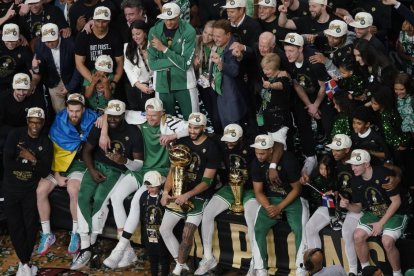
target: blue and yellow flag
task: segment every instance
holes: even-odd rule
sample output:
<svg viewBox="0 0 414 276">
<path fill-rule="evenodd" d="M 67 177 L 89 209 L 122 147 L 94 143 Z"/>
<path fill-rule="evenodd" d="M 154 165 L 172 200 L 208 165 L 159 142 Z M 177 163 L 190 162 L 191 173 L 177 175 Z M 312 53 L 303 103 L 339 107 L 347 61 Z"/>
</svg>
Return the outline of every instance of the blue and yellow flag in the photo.
<svg viewBox="0 0 414 276">
<path fill-rule="evenodd" d="M 54 157 L 52 163 L 52 171 L 61 172 L 67 171 L 75 156 L 82 142 L 86 141 L 90 131 L 92 128 L 97 117 L 96 113 L 87 108 L 84 113 L 83 113 L 79 131 L 69 122 L 68 117 L 67 110 L 65 109 L 56 115 L 56 117 L 51 127 L 49 135 L 53 143 L 54 153 Z"/>
</svg>

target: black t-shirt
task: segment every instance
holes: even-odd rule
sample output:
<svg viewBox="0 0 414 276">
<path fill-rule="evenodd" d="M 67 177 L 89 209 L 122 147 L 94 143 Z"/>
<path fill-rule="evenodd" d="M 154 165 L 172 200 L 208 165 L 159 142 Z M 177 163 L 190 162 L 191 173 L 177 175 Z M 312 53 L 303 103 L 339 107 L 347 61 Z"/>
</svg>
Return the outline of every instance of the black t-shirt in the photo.
<svg viewBox="0 0 414 276">
<path fill-rule="evenodd" d="M 284 45 L 278 40 L 283 40 L 285 37 L 287 33 L 291 32 L 291 30 L 284 28 L 283 28 L 278 25 L 278 19 L 277 17 L 274 21 L 270 22 L 266 22 L 262 20 L 258 19 L 257 20 L 257 21 L 260 25 L 263 33 L 264 32 L 269 32 L 273 33 L 276 37 L 276 43 L 280 46 Z"/>
<path fill-rule="evenodd" d="M 304 0 L 299 0 L 299 6 L 296 10 L 292 11 L 293 10 L 288 9 L 287 14 L 287 18 L 290 19 L 301 18 L 299 17 L 307 16 L 311 13 L 309 13 L 309 8 L 308 1 Z M 279 13 L 278 10 L 277 13 Z M 279 3 L 282 4 L 284 3 Z"/>
<path fill-rule="evenodd" d="M 337 177 L 336 190 L 343 196 L 348 199 L 352 202 L 352 190 L 351 186 L 350 181 L 353 176 L 353 173 L 351 164 L 345 163 L 341 161 L 337 162 L 336 163 L 335 170 Z"/>
<path fill-rule="evenodd" d="M 315 54 L 316 50 L 308 47 L 304 47 L 303 52 L 304 58 L 302 66 L 299 68 L 295 63 L 291 63 L 290 70 L 290 75 L 299 85 L 303 87 L 311 101 L 316 99 L 319 88 L 320 87 L 318 81 L 328 81 L 329 77 L 324 65 L 320 63 L 313 64 L 309 62 L 309 57 Z"/>
<path fill-rule="evenodd" d="M 39 107 L 46 111 L 44 97 L 39 93 L 35 93 L 30 96 L 26 97 L 24 101 L 20 102 L 16 101 L 13 95 L 13 90 L 11 89 L 5 91 L 1 91 L 0 96 L 0 129 L 6 126 L 11 127 L 17 127 L 26 126 L 27 122 L 26 117 L 28 109 L 32 107 Z"/>
<path fill-rule="evenodd" d="M 143 140 L 142 135 L 140 130 L 136 126 L 128 124 L 125 121 L 121 126 L 115 129 L 108 128 L 109 136 L 111 140 L 111 151 L 119 153 L 124 156 L 131 160 L 134 160 L 133 153 L 144 153 Z M 96 161 L 106 164 L 124 171 L 127 169 L 124 165 L 120 165 L 107 158 L 104 151 L 98 146 L 100 136 L 101 132 L 101 129 L 94 127 L 91 131 L 87 140 L 91 145 L 95 146 L 94 154 L 93 158 Z"/>
<path fill-rule="evenodd" d="M 371 164 L 375 165 L 379 165 L 383 164 L 387 160 L 391 160 L 391 153 L 388 146 L 385 141 L 385 140 L 378 132 L 371 128 L 369 135 L 363 138 L 353 131 L 351 134 L 353 149 L 363 149 L 368 151 L 385 152 L 385 159 L 380 159 L 372 155 L 371 156 Z"/>
<path fill-rule="evenodd" d="M 329 29 L 329 24 L 332 20 L 339 19 L 335 16 L 330 14 L 328 21 L 324 23 L 320 23 L 314 19 L 310 15 L 294 19 L 293 20 L 296 26 L 296 32 L 300 34 L 316 34 L 318 35 L 315 40 L 313 47 L 319 50 L 319 51 L 323 51 L 328 48 L 328 42 L 323 30 Z"/>
<path fill-rule="evenodd" d="M 393 7 L 388 5 L 382 5 L 381 1 L 373 0 L 354 0 L 354 8 L 360 10 L 367 12 L 371 14 L 373 18 L 373 25 L 377 27 L 377 32 L 376 34 L 381 41 L 384 41 L 390 30 L 392 25 L 392 13 Z M 348 11 L 352 12 L 351 10 Z"/>
<path fill-rule="evenodd" d="M 218 145 L 212 139 L 208 137 L 203 143 L 199 145 L 195 145 L 190 137 L 185 137 L 177 140 L 177 144 L 181 144 L 185 145 L 190 149 L 192 158 L 190 163 L 184 170 L 186 190 L 190 190 L 200 184 L 205 171 L 205 169 L 218 169 L 222 161 L 222 156 L 219 149 Z M 198 197 L 207 199 L 211 197 L 214 191 L 214 182 L 207 190 L 196 196 Z"/>
<path fill-rule="evenodd" d="M 92 71 L 95 67 L 94 63 L 97 58 L 101 55 L 108 55 L 112 58 L 114 65 L 114 71 L 115 73 L 116 64 L 115 57 L 119 57 L 123 56 L 123 47 L 121 39 L 117 33 L 113 32 L 110 29 L 106 36 L 100 39 L 93 34 L 95 33 L 86 34 L 86 32 L 82 32 L 78 34 L 75 45 L 75 54 L 77 55 L 86 57 L 85 64 L 88 69 Z"/>
<path fill-rule="evenodd" d="M 280 197 L 285 198 L 292 189 L 291 183 L 298 182 L 301 176 L 300 173 L 300 168 L 299 163 L 293 153 L 285 151 L 281 159 L 278 164 L 277 169 L 282 185 L 272 184 L 268 177 L 268 171 L 270 163 L 266 162 L 260 163 L 257 158 L 254 159 L 251 166 L 251 173 L 253 182 L 259 182 L 263 183 L 263 190 L 264 194 L 268 197 Z"/>
<path fill-rule="evenodd" d="M 116 16 L 116 8 L 112 1 L 106 0 L 104 0 L 98 1 L 96 5 L 92 6 L 86 6 L 85 4 L 85 0 L 78 0 L 71 6 L 69 14 L 70 26 L 72 30 L 73 34 L 77 34 L 78 32 L 76 28 L 76 23 L 79 17 L 83 16 L 86 18 L 86 22 L 93 19 L 93 15 L 95 8 L 102 6 L 109 8 L 111 11 L 111 22 L 115 22 L 114 16 Z"/>
<path fill-rule="evenodd" d="M 401 194 L 398 186 L 392 190 L 384 190 L 381 185 L 388 182 L 387 177 L 394 174 L 392 171 L 382 166 L 376 166 L 372 168 L 373 172 L 370 180 L 363 180 L 361 176 L 355 176 L 351 179 L 351 183 L 353 194 L 353 199 L 354 203 L 361 203 L 364 211 L 368 211 L 379 217 L 383 217 L 391 203 L 390 197 Z M 401 204 L 396 213 L 403 214 L 407 214 L 408 210 L 408 203 L 405 196 L 401 196 Z"/>
<path fill-rule="evenodd" d="M 44 24 L 49 23 L 53 23 L 57 25 L 59 30 L 69 27 L 68 23 L 65 19 L 63 12 L 58 8 L 52 5 L 43 5 L 43 11 L 36 15 L 30 12 L 25 16 L 21 18 L 19 25 L 22 33 L 26 38 L 30 39 L 41 36 L 41 28 Z"/>
<path fill-rule="evenodd" d="M 245 176 L 246 181 L 244 185 L 244 189 L 252 189 L 251 176 L 249 173 L 249 168 L 250 170 L 251 163 L 255 156 L 254 149 L 247 144 L 249 143 L 241 143 L 243 144 L 238 144 L 235 148 L 231 149 L 226 148 L 224 151 L 225 159 L 225 163 L 227 172 L 231 172 L 233 170 L 240 170 L 241 175 Z"/>
<path fill-rule="evenodd" d="M 147 190 L 141 196 L 140 200 L 141 220 L 141 226 L 142 240 L 145 247 L 148 255 L 152 255 L 167 256 L 169 251 L 167 250 L 160 234 L 159 230 L 163 217 L 165 211 L 165 207 L 160 204 L 160 201 L 162 196 L 161 192 L 158 196 L 150 196 Z"/>
<path fill-rule="evenodd" d="M 17 73 L 24 73 L 29 74 L 32 64 L 32 54 L 28 46 L 19 46 L 12 50 L 10 50 L 5 46 L 4 42 L 0 42 L 0 88 L 4 89 L 11 88 L 12 84 L 13 76 Z"/>
<path fill-rule="evenodd" d="M 3 189 L 4 189 L 10 192 L 22 193 L 35 190 L 41 177 L 45 177 L 49 174 L 52 162 L 53 154 L 53 148 L 51 140 L 48 137 L 47 131 L 42 131 L 38 138 L 31 138 L 28 134 L 27 127 L 20 127 L 22 128 L 17 128 L 10 132 L 7 139 L 4 150 L 4 176 Z M 34 165 L 29 161 L 19 157 L 20 149 L 16 148 L 19 144 L 29 150 L 35 157 L 37 161 L 36 165 Z"/>
<path fill-rule="evenodd" d="M 14 8 L 12 9 L 15 11 L 16 15 L 10 18 L 6 21 L 3 24 L 4 27 L 4 24 L 13 23 L 18 25 L 19 19 L 19 13 L 20 7 L 13 2 L 15 1 L 11 1 L 7 3 L 3 2 L 0 2 L 0 18 L 4 17 L 12 4 L 14 4 Z"/>
</svg>

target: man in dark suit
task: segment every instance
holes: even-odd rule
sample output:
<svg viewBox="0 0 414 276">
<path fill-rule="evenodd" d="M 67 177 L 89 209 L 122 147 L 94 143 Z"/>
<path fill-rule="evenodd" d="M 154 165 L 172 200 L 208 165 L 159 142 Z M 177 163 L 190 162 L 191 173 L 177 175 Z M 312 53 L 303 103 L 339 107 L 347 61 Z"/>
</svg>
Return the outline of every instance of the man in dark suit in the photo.
<svg viewBox="0 0 414 276">
<path fill-rule="evenodd" d="M 52 23 L 49 23 L 42 26 L 41 31 L 41 41 L 38 41 L 35 47 L 35 54 L 32 63 L 32 69 L 33 73 L 41 75 L 44 83 L 48 88 L 53 108 L 56 113 L 64 109 L 65 107 L 65 98 L 67 93 L 71 93 L 78 92 L 82 79 L 81 75 L 76 68 L 74 56 L 75 52 L 75 43 L 73 37 L 64 38 L 59 36 L 58 26 Z"/>
</svg>

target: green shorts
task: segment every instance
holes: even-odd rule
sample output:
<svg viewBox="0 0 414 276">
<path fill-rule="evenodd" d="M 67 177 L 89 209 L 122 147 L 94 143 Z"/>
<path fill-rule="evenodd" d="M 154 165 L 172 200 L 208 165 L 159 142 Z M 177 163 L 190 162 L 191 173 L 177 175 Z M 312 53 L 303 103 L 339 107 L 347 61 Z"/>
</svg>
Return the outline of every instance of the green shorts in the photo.
<svg viewBox="0 0 414 276">
<path fill-rule="evenodd" d="M 193 197 L 190 201 L 194 204 L 195 208 L 187 212 L 179 212 L 169 209 L 167 205 L 166 207 L 166 211 L 170 212 L 180 217 L 185 218 L 183 217 L 192 218 L 189 220 L 193 220 L 198 221 L 198 218 L 201 221 L 204 210 L 207 205 L 208 201 L 207 199 L 203 199 L 198 197 L 194 198 Z M 197 225 L 200 223 L 196 224 Z"/>
<path fill-rule="evenodd" d="M 228 185 L 227 185 L 223 187 L 213 195 L 216 197 L 218 197 L 221 199 L 230 207 L 235 201 L 235 200 L 231 187 Z M 245 203 L 249 200 L 256 197 L 253 190 L 247 190 L 243 192 L 242 202 Z"/>
<path fill-rule="evenodd" d="M 395 214 L 383 225 L 383 234 L 392 237 L 395 241 L 403 234 L 406 228 L 409 219 L 408 215 Z M 372 232 L 372 226 L 369 224 L 380 221 L 380 217 L 377 216 L 370 212 L 364 212 L 363 216 L 360 219 L 357 228 L 364 230 L 370 236 Z"/>
<path fill-rule="evenodd" d="M 80 160 L 74 160 L 71 164 L 66 172 L 62 172 L 60 173 L 62 176 L 66 176 L 70 178 L 71 175 L 75 173 L 82 173 L 82 175 L 84 174 L 87 168 L 84 162 Z"/>
</svg>

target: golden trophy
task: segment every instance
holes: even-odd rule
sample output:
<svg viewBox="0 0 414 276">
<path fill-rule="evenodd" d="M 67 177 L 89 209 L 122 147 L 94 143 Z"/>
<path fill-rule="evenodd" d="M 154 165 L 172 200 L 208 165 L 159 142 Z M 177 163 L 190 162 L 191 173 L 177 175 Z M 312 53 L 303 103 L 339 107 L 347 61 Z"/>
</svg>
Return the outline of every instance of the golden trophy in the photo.
<svg viewBox="0 0 414 276">
<path fill-rule="evenodd" d="M 235 199 L 235 202 L 231 205 L 230 210 L 235 213 L 242 213 L 244 210 L 242 203 L 243 190 L 246 177 L 242 171 L 242 170 L 238 169 L 234 169 L 230 171 L 229 176 L 229 184 L 230 186 Z"/>
<path fill-rule="evenodd" d="M 187 146 L 180 144 L 172 146 L 169 150 L 169 158 L 171 163 L 172 169 L 172 193 L 173 199 L 170 199 L 166 207 L 174 211 L 181 212 L 187 212 L 194 209 L 194 204 L 189 201 L 180 205 L 175 202 L 176 198 L 186 192 L 185 187 L 184 179 L 185 181 L 184 172 L 185 167 L 189 165 L 192 159 L 191 155 L 190 150 Z"/>
</svg>

